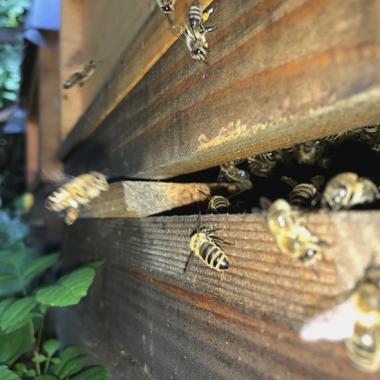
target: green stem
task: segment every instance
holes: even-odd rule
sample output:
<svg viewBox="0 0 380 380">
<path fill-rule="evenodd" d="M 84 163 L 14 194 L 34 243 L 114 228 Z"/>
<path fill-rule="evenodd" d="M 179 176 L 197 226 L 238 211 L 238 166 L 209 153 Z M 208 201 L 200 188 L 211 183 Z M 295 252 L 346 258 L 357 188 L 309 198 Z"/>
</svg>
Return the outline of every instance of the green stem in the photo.
<svg viewBox="0 0 380 380">
<path fill-rule="evenodd" d="M 50 362 L 51 358 L 49 356 L 46 362 L 45 361 L 44 369 L 43 373 L 46 374 L 48 373 L 49 365 L 50 367 Z"/>
<path fill-rule="evenodd" d="M 34 351 L 34 354 L 37 355 L 40 353 L 41 344 L 43 329 L 44 325 L 44 321 L 45 315 L 44 315 L 40 326 L 37 334 L 37 338 Z M 36 371 L 38 375 L 41 375 L 41 367 L 39 362 L 36 362 L 35 365 Z"/>
</svg>

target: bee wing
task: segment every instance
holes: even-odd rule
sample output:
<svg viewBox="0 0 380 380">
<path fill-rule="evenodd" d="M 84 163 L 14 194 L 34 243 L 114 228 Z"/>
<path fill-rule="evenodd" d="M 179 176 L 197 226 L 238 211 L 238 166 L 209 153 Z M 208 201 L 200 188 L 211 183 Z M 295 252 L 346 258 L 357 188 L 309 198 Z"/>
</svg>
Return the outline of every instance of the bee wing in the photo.
<svg viewBox="0 0 380 380">
<path fill-rule="evenodd" d="M 264 211 L 268 211 L 271 206 L 273 203 L 272 201 L 265 197 L 260 197 L 259 200 L 260 208 Z"/>
<path fill-rule="evenodd" d="M 343 340 L 351 337 L 354 331 L 355 317 L 355 309 L 349 299 L 347 301 L 334 307 L 334 308 L 327 311 L 311 319 L 303 325 L 300 331 L 300 337 L 306 341 L 316 341 L 325 340 L 334 342 Z"/>
</svg>

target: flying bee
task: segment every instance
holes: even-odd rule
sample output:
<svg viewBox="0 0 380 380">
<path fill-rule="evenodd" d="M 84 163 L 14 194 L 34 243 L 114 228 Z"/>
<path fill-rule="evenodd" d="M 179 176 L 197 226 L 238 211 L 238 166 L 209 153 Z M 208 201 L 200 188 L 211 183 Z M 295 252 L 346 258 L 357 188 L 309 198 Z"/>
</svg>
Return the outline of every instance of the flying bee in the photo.
<svg viewBox="0 0 380 380">
<path fill-rule="evenodd" d="M 291 178 L 284 176 L 280 178 L 288 184 L 293 187 L 288 197 L 289 199 L 289 203 L 293 206 L 303 208 L 307 208 L 314 207 L 318 200 L 320 194 L 318 190 L 319 190 L 322 185 L 324 181 L 324 176 L 315 176 L 312 178 L 310 183 L 299 183 Z"/>
<path fill-rule="evenodd" d="M 322 203 L 328 206 L 334 210 L 347 209 L 355 205 L 373 202 L 380 198 L 380 194 L 379 190 L 373 182 L 367 178 L 363 178 L 352 172 L 345 172 L 334 177 L 328 182 L 324 191 Z"/>
<path fill-rule="evenodd" d="M 106 177 L 102 174 L 98 172 L 90 172 L 76 177 L 69 182 L 65 184 L 49 195 L 46 201 L 46 208 L 52 211 L 59 212 L 65 212 L 64 221 L 69 225 L 73 224 L 79 215 L 80 206 L 85 206 L 92 200 L 98 197 L 103 191 L 107 191 L 109 187 Z"/>
<path fill-rule="evenodd" d="M 196 230 L 192 233 L 190 241 L 190 248 L 192 253 L 200 258 L 206 265 L 212 269 L 221 272 L 229 269 L 229 262 L 227 257 L 221 247 L 221 243 L 226 243 L 225 241 L 213 235 L 216 231 L 201 226 L 200 214 L 199 213 Z"/>
<path fill-rule="evenodd" d="M 268 153 L 258 154 L 247 158 L 250 170 L 252 174 L 261 177 L 268 177 L 268 176 L 277 164 L 277 155 L 273 152 L 266 152 Z"/>
<path fill-rule="evenodd" d="M 304 224 L 303 214 L 299 211 L 292 208 L 289 203 L 282 199 L 277 199 L 269 208 L 267 218 L 269 228 L 272 234 L 275 238 L 280 251 L 290 257 L 298 260 L 307 266 L 312 265 L 316 262 L 322 259 L 321 246 L 321 242 L 315 235 L 314 236 Z"/>
<path fill-rule="evenodd" d="M 373 373 L 380 370 L 380 266 L 377 266 L 372 263 L 367 268 L 363 277 L 356 285 L 344 302 L 325 312 L 320 315 L 313 318 L 304 325 L 301 329 L 300 334 L 303 339 L 307 341 L 318 341 L 322 340 L 335 341 L 344 341 L 350 358 L 355 366 L 362 371 Z"/>
<path fill-rule="evenodd" d="M 92 77 L 96 70 L 97 66 L 100 62 L 101 61 L 95 62 L 94 60 L 90 60 L 89 62 L 83 65 L 75 72 L 66 79 L 63 84 L 63 89 L 69 89 L 75 86 L 75 85 L 79 85 L 79 87 L 83 87 L 84 84 Z"/>
<path fill-rule="evenodd" d="M 250 179 L 249 173 L 244 170 L 237 168 L 236 166 L 238 162 L 233 161 L 231 162 L 227 162 L 221 165 L 220 166 L 220 171 L 219 180 L 225 178 L 228 182 L 235 183 L 238 187 L 240 191 L 248 190 L 252 188 L 252 183 Z"/>
<path fill-rule="evenodd" d="M 157 3 L 161 11 L 166 14 L 170 14 L 170 13 L 174 12 L 175 8 L 175 4 L 176 0 L 157 0 Z"/>
</svg>

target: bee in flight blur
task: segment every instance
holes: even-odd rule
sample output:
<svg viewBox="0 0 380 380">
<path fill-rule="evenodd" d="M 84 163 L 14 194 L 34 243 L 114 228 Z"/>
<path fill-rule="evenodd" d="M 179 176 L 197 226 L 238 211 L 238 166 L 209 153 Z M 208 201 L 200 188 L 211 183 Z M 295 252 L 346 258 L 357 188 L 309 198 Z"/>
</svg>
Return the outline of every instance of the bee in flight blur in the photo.
<svg viewBox="0 0 380 380">
<path fill-rule="evenodd" d="M 362 371 L 372 373 L 376 372 L 380 370 L 380 267 L 370 263 L 363 277 L 357 284 L 346 300 L 333 308 L 313 318 L 304 325 L 300 332 L 301 337 L 306 341 L 316 341 L 325 340 L 334 342 L 344 341 L 350 358 L 355 366 Z"/>
<path fill-rule="evenodd" d="M 370 179 L 359 177 L 356 173 L 350 172 L 345 172 L 333 177 L 327 184 L 323 196 L 322 204 L 328 206 L 334 210 L 347 209 L 353 206 L 361 204 L 373 202 L 380 199 L 380 192 L 376 185 Z"/>
<path fill-rule="evenodd" d="M 92 77 L 96 70 L 97 66 L 101 61 L 95 62 L 94 60 L 90 60 L 89 62 L 83 65 L 75 72 L 66 79 L 63 84 L 63 89 L 69 89 L 77 85 L 79 85 L 79 87 L 83 87 L 84 84 Z"/>
<path fill-rule="evenodd" d="M 274 237 L 281 252 L 289 257 L 294 258 L 306 265 L 312 265 L 316 262 L 322 259 L 321 246 L 321 241 L 314 235 L 310 231 L 304 224 L 303 214 L 298 210 L 293 209 L 289 203 L 282 199 L 277 199 L 269 208 L 267 218 L 269 229 Z"/>
<path fill-rule="evenodd" d="M 201 227 L 201 218 L 199 213 L 196 230 L 192 234 L 190 240 L 190 248 L 192 253 L 197 256 L 210 268 L 219 272 L 228 270 L 229 266 L 229 262 L 227 257 L 221 247 L 221 244 L 226 242 L 213 234 L 217 231 L 205 227 Z M 188 264 L 189 260 L 188 260 L 185 266 L 185 271 Z"/>
<path fill-rule="evenodd" d="M 106 178 L 102 173 L 96 172 L 90 172 L 76 177 L 56 190 L 50 195 L 48 197 L 45 204 L 47 209 L 60 213 L 61 212 L 65 212 L 64 220 L 66 224 L 70 225 L 74 223 L 78 216 L 80 207 L 85 206 L 91 201 L 99 196 L 101 192 L 109 190 L 109 185 Z"/>
</svg>

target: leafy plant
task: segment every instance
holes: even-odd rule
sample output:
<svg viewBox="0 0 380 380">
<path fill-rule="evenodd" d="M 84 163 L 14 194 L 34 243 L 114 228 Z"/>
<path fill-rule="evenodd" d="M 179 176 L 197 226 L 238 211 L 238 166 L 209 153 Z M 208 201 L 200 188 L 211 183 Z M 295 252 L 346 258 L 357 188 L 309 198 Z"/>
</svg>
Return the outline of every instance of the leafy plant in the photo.
<svg viewBox="0 0 380 380">
<path fill-rule="evenodd" d="M 42 341 L 45 316 L 51 307 L 64 307 L 78 304 L 87 293 L 95 277 L 95 271 L 100 262 L 91 263 L 61 277 L 55 283 L 43 284 L 42 279 L 44 274 L 57 263 L 60 254 L 53 254 L 41 256 L 34 250 L 26 246 L 24 240 L 28 230 L 16 212 L 13 216 L 4 210 L 0 210 L 0 380 L 22 380 L 27 379 L 50 380 L 107 380 L 108 376 L 105 368 L 98 366 L 85 368 L 86 357 L 80 355 L 76 346 L 69 347 L 60 352 L 60 343 L 56 340 L 51 340 Z"/>
</svg>

